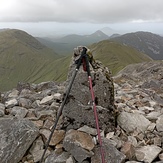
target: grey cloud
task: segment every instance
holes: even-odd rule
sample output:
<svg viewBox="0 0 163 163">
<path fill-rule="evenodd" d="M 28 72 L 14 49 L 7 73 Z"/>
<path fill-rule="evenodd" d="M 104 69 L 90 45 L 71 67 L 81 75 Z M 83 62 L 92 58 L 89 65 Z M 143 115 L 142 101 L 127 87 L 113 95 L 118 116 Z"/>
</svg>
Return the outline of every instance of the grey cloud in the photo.
<svg viewBox="0 0 163 163">
<path fill-rule="evenodd" d="M 48 21 L 61 22 L 78 22 L 101 23 L 116 23 L 121 22 L 144 21 L 158 21 L 163 22 L 163 9 L 162 11 L 163 1 L 161 0 L 134 0 L 136 1 L 130 0 L 113 0 L 115 1 L 107 0 L 6 0 L 1 3 L 0 10 L 0 21 L 3 22 L 44 22 Z"/>
</svg>

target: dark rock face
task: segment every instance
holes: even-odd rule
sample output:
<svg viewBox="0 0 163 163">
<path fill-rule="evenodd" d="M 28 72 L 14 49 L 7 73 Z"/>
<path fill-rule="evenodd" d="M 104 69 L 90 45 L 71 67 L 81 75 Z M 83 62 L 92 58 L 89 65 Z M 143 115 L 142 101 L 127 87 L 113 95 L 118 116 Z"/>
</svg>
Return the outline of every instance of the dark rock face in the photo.
<svg viewBox="0 0 163 163">
<path fill-rule="evenodd" d="M 70 122 L 69 127 L 72 128 L 78 128 L 84 124 L 89 126 L 91 127 L 95 127 L 94 113 L 93 112 L 92 105 L 91 92 L 90 92 L 88 79 L 87 72 L 83 71 L 82 67 L 81 67 L 78 72 L 73 84 L 67 104 L 66 104 L 63 112 L 63 116 L 66 117 L 69 122 Z M 114 109 L 115 111 L 114 102 L 114 90 L 113 83 L 109 70 L 101 65 L 98 69 L 91 69 L 92 83 L 94 91 L 95 97 L 95 102 L 97 106 L 97 111 L 99 116 L 100 128 L 107 131 L 111 130 L 110 131 L 114 129 L 115 120 L 114 115 Z M 68 83 L 71 81 L 73 73 L 75 70 L 75 65 L 71 64 L 67 82 Z M 67 83 L 67 87 L 68 89 L 68 85 Z"/>
<path fill-rule="evenodd" d="M 0 119 L 0 143 L 1 141 L 0 148 L 0 157 L 1 163 L 18 163 L 22 158 L 26 152 L 27 150 L 39 134 L 39 130 L 37 129 L 33 123 L 28 120 L 22 119 L 16 120 L 18 119 Z"/>
</svg>

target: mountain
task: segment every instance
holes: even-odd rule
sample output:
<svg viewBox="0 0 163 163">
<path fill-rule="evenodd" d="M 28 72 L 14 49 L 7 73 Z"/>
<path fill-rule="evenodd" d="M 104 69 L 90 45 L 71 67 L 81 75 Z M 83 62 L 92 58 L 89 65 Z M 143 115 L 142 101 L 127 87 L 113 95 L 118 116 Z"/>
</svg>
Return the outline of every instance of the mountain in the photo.
<svg viewBox="0 0 163 163">
<path fill-rule="evenodd" d="M 102 32 L 109 36 L 113 35 L 113 34 L 117 33 L 117 31 L 109 27 L 105 27 L 99 30 L 103 31 Z"/>
<path fill-rule="evenodd" d="M 112 73 L 115 74 L 126 66 L 130 64 L 143 62 L 146 61 L 151 61 L 152 59 L 148 56 L 147 55 L 140 52 L 133 48 L 122 44 L 107 40 L 106 40 L 94 44 L 90 46 L 90 48 L 92 51 L 95 58 L 95 59 L 99 60 L 106 66 L 110 69 L 111 69 Z"/>
<path fill-rule="evenodd" d="M 55 39 L 57 38 L 53 39 L 41 38 L 35 38 L 37 39 L 42 43 L 51 48 L 53 47 L 57 53 L 63 55 L 72 54 L 72 50 L 77 46 L 82 45 L 87 46 L 92 44 L 93 43 L 99 42 L 99 41 L 108 39 L 109 37 L 101 31 L 99 30 L 89 35 L 81 35 L 73 34 L 65 36 L 61 38 Z"/>
<path fill-rule="evenodd" d="M 65 81 L 67 77 L 67 73 L 72 55 L 69 55 L 62 57 L 56 54 L 53 50 L 48 48 L 44 45 L 43 45 L 36 39 L 34 37 L 23 31 L 13 29 L 15 30 L 7 30 L 0 32 L 0 91 L 5 91 L 10 89 L 16 86 L 19 81 L 24 82 L 34 83 L 38 83 L 46 81 Z M 147 56 L 130 47 L 112 41 L 106 40 L 90 45 L 89 47 L 93 53 L 95 59 L 99 60 L 106 66 L 115 74 L 124 67 L 129 64 L 142 62 L 145 61 L 149 61 L 152 59 Z M 95 36 L 102 33 L 98 32 L 91 37 Z M 73 47 L 70 52 L 73 53 Z"/>
<path fill-rule="evenodd" d="M 150 57 L 155 60 L 163 60 L 163 37 L 160 36 L 149 32 L 145 32 L 139 31 L 141 32 L 129 33 L 125 34 L 118 37 L 112 38 L 109 40 L 113 40 L 117 42 L 122 43 L 122 44 L 131 46 L 142 52 L 146 54 Z"/>
<path fill-rule="evenodd" d="M 27 33 L 23 31 L 14 29 L 9 29 L 11 30 L 7 30 L 0 32 L 0 86 L 0 91 L 3 91 L 7 89 L 13 88 L 18 82 L 18 81 L 31 82 L 37 82 L 49 80 L 50 79 L 46 76 L 54 76 L 51 74 L 54 74 L 51 70 L 56 68 L 52 65 L 54 61 L 61 57 L 58 55 L 52 50 L 43 45 L 33 37 Z"/>
<path fill-rule="evenodd" d="M 102 40 L 108 39 L 108 36 L 101 31 L 99 30 L 94 33 L 89 35 L 75 35 L 77 34 L 68 35 L 57 40 L 55 41 L 57 42 L 68 43 L 72 43 L 77 45 L 75 46 L 80 45 L 88 45 L 93 43 L 98 42 Z"/>
<path fill-rule="evenodd" d="M 5 31 L 10 29 L 8 28 L 2 28 L 4 29 L 0 29 L 0 32 Z"/>
</svg>

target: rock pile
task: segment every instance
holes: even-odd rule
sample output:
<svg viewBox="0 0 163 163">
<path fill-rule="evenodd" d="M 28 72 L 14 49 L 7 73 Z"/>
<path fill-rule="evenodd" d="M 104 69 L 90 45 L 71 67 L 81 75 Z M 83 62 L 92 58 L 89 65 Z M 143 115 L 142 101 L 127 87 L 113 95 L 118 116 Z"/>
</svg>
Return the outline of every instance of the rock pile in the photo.
<svg viewBox="0 0 163 163">
<path fill-rule="evenodd" d="M 1 123 L 0 128 L 1 132 L 0 136 L 1 142 L 1 149 L 0 160 L 4 160 L 8 158 L 7 162 L 18 163 L 26 163 L 39 162 L 43 153 L 45 145 L 50 135 L 52 126 L 55 122 L 57 113 L 65 92 L 65 86 L 63 85 L 58 85 L 52 81 L 38 84 L 18 83 L 17 88 L 1 94 L 0 111 L 1 118 L 0 119 Z M 82 70 L 81 67 L 77 75 L 63 113 L 58 124 L 57 129 L 54 133 L 50 142 L 46 157 L 45 163 L 60 162 L 96 162 L 100 161 L 99 151 L 99 147 L 97 143 L 97 133 L 95 127 L 95 122 L 91 101 L 87 73 Z M 115 126 L 114 109 L 115 111 L 114 102 L 114 93 L 113 82 L 110 76 L 110 73 L 108 69 L 101 66 L 95 71 L 91 69 L 92 73 L 94 92 L 95 90 L 97 109 L 99 116 L 100 128 L 102 133 L 114 130 Z M 110 141 L 104 138 L 103 148 L 106 149 L 106 160 L 116 160 L 120 162 L 125 159 L 125 155 L 120 152 L 114 147 Z M 75 70 L 72 63 L 67 83 L 68 83 L 71 79 L 71 73 Z M 30 141 L 26 140 L 22 136 L 27 137 L 29 134 Z M 7 133 L 13 133 L 9 138 Z M 8 124 L 12 123 L 12 127 Z M 8 122 L 4 122 L 5 119 Z M 9 148 L 13 146 L 13 148 Z M 66 85 L 67 90 L 67 84 Z"/>
<path fill-rule="evenodd" d="M 163 162 L 163 113 L 162 109 L 163 105 L 163 83 L 163 77 L 160 70 L 163 65 L 158 66 L 154 63 L 153 71 L 150 70 L 150 65 L 148 70 L 155 74 L 151 79 L 148 75 L 148 80 L 143 80 L 143 76 L 139 71 L 139 77 L 132 73 L 126 70 L 114 78 L 114 94 L 112 91 L 113 87 L 111 87 L 112 83 L 103 76 L 107 71 L 100 69 L 93 73 L 95 94 L 97 94 L 98 104 L 98 108 L 100 123 L 101 134 L 103 142 L 103 148 L 105 152 L 105 160 L 109 163 L 137 163 L 141 162 L 152 163 L 159 163 Z M 50 135 L 51 129 L 55 121 L 58 110 L 63 98 L 65 90 L 65 85 L 57 84 L 54 82 L 46 82 L 38 84 L 25 84 L 19 83 L 17 88 L 1 94 L 0 99 L 0 163 L 38 163 L 43 153 L 45 144 Z M 97 133 L 92 120 L 93 116 L 88 117 L 84 120 L 82 120 L 88 112 L 90 116 L 89 97 L 85 99 L 86 93 L 84 96 L 73 88 L 68 101 L 64 109 L 69 111 L 65 111 L 61 117 L 56 130 L 52 137 L 50 144 L 45 157 L 45 163 L 101 163 L 99 148 L 97 141 Z M 107 114 L 109 110 L 113 111 L 114 103 L 117 108 L 117 124 L 116 128 L 109 126 L 114 124 L 111 119 L 101 121 L 101 117 L 106 117 L 102 114 Z M 75 86 L 83 93 L 87 90 L 88 85 L 87 81 L 80 80 L 85 73 L 79 72 L 78 80 L 81 82 L 75 82 Z M 97 90 L 102 81 L 106 88 L 106 94 L 98 95 L 98 91 L 105 91 L 103 90 Z M 106 98 L 106 103 L 101 101 Z M 135 70 L 142 67 L 139 65 Z M 79 115 L 75 114 L 78 109 Z M 71 108 L 70 106 L 75 107 L 75 109 Z M 115 93 L 115 101 L 113 96 Z M 84 113 L 79 109 L 83 109 Z M 145 72 L 145 68 L 144 70 L 140 72 Z M 110 112 L 112 117 L 112 112 Z"/>
<path fill-rule="evenodd" d="M 117 122 L 121 132 L 121 141 L 122 145 L 120 151 L 125 154 L 128 160 L 133 160 L 147 163 L 156 162 L 160 163 L 163 162 L 163 125 L 163 89 L 163 62 L 151 62 L 147 63 L 132 65 L 127 67 L 114 78 L 115 86 L 115 103 L 119 112 Z M 133 162 L 132 161 L 128 161 L 127 163 Z"/>
</svg>

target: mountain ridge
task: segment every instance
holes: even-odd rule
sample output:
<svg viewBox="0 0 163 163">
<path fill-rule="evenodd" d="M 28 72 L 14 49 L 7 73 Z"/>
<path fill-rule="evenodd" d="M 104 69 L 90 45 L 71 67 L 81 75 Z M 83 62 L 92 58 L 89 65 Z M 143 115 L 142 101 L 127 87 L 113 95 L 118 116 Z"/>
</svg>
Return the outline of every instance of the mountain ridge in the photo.
<svg viewBox="0 0 163 163">
<path fill-rule="evenodd" d="M 45 72 L 49 72 L 45 68 L 47 64 L 51 63 L 57 59 L 60 58 L 55 52 L 43 45 L 35 39 L 35 38 L 23 31 L 14 29 L 10 29 L 12 30 L 8 30 L 1 32 L 0 33 L 0 59 L 1 57 L 0 64 L 0 75 L 1 73 L 0 82 L 0 89 L 4 91 L 6 87 L 10 88 L 17 84 L 18 81 L 37 81 Z"/>
<path fill-rule="evenodd" d="M 59 54 L 63 55 L 72 54 L 72 49 L 73 51 L 74 47 L 81 45 L 89 46 L 90 45 L 93 43 L 99 42 L 99 41 L 108 39 L 109 38 L 108 35 L 104 34 L 102 31 L 98 30 L 97 31 L 89 35 L 84 35 L 72 34 L 64 36 L 65 37 L 51 39 L 47 38 L 35 38 L 37 39 L 42 43 L 51 48 L 55 49 L 55 51 Z M 47 43 L 46 41 L 47 39 Z"/>
<path fill-rule="evenodd" d="M 123 44 L 126 45 L 130 46 L 137 49 L 138 50 L 146 54 L 152 58 L 152 59 L 157 60 L 163 60 L 163 37 L 160 36 L 156 34 L 154 34 L 150 32 L 139 31 L 137 32 L 129 33 L 113 38 L 109 39 Z"/>
<path fill-rule="evenodd" d="M 129 47 L 113 41 L 105 40 L 91 45 L 90 48 L 95 58 L 96 59 L 102 61 L 104 65 L 111 69 L 113 74 L 115 74 L 126 66 L 133 63 L 137 63 L 146 61 L 150 61 L 152 60 L 150 57 L 143 53 L 139 52 L 135 49 L 131 47 Z"/>
</svg>

